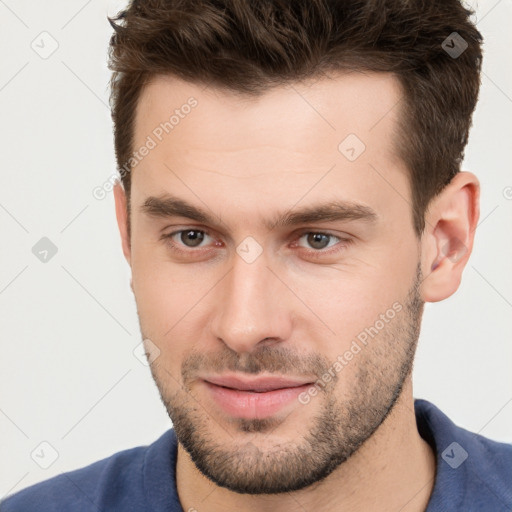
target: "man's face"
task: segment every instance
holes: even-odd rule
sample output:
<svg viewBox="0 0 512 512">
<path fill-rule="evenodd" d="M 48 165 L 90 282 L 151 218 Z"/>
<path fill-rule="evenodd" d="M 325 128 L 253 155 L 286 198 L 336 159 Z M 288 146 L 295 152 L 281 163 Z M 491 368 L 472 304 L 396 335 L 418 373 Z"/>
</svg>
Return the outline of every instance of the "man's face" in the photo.
<svg viewBox="0 0 512 512">
<path fill-rule="evenodd" d="M 131 268 L 141 330 L 152 359 L 152 372 L 181 442 L 198 468 L 217 484 L 241 493 L 273 493 L 300 489 L 328 475 L 374 433 L 392 408 L 410 374 L 421 316 L 419 245 L 413 230 L 408 172 L 395 155 L 394 140 L 401 92 L 397 81 L 389 75 L 353 73 L 314 83 L 277 88 L 256 99 L 249 99 L 169 78 L 156 78 L 143 92 L 137 110 L 134 150 L 146 145 L 152 148 L 133 171 L 131 197 Z M 172 127 L 161 128 L 173 113 Z"/>
</svg>

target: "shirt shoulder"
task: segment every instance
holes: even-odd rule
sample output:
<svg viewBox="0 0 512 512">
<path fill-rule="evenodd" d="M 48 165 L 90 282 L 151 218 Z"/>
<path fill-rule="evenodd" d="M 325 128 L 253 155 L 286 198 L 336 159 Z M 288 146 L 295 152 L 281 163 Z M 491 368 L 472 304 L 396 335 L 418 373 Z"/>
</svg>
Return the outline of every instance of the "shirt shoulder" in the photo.
<svg viewBox="0 0 512 512">
<path fill-rule="evenodd" d="M 158 443 L 162 444 L 169 433 L 165 433 L 158 441 L 149 446 L 141 446 L 118 452 L 106 458 L 79 469 L 63 473 L 42 482 L 35 484 L 8 497 L 0 503 L 0 512 L 61 512 L 65 510 L 76 512 L 89 512 L 101 510 L 112 512 L 133 510 L 140 512 L 147 510 L 146 492 L 144 474 L 145 463 L 148 451 Z"/>
<path fill-rule="evenodd" d="M 450 510 L 479 511 L 508 512 L 512 511 L 512 444 L 495 441 L 455 425 L 448 417 L 432 404 L 424 400 L 415 400 L 415 406 L 418 429 L 421 435 L 432 447 L 436 455 L 436 479 L 427 512 L 442 512 Z"/>
<path fill-rule="evenodd" d="M 472 506 L 476 510 L 488 510 L 508 512 L 512 511 L 512 444 L 498 442 L 460 428 L 460 439 L 467 444 L 467 467 L 465 503 L 466 507 Z M 444 455 L 445 460 L 451 456 L 451 451 L 447 449 Z"/>
</svg>

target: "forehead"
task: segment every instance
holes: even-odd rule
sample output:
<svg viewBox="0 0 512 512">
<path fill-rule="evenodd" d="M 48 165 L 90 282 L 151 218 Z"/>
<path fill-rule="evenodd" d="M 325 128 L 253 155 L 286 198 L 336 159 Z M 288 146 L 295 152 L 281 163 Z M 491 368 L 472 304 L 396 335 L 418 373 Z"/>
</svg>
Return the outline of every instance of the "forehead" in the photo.
<svg viewBox="0 0 512 512">
<path fill-rule="evenodd" d="M 317 148 L 321 140 L 328 134 L 337 139 L 348 133 L 353 133 L 372 145 L 376 139 L 386 143 L 382 136 L 394 129 L 402 93 L 398 79 L 389 73 L 338 72 L 327 77 L 272 88 L 257 96 L 249 96 L 223 89 L 208 87 L 169 76 L 157 76 L 142 90 L 136 110 L 135 141 L 139 142 L 161 124 L 167 122 L 175 112 L 179 119 L 173 119 L 172 136 L 177 143 L 183 138 L 200 140 L 203 145 L 215 144 L 215 148 L 232 150 L 238 147 L 247 147 L 249 142 L 245 137 L 250 134 L 254 143 L 270 141 L 286 147 L 296 145 L 296 137 L 307 134 L 308 147 Z M 193 97 L 198 105 L 190 109 L 186 106 Z"/>
<path fill-rule="evenodd" d="M 137 106 L 133 149 L 143 147 L 151 139 L 151 149 L 133 170 L 132 187 L 142 202 L 145 196 L 181 190 L 181 196 L 196 202 L 198 197 L 224 196 L 224 205 L 239 207 L 239 214 L 244 214 L 244 207 L 255 210 L 281 203 L 292 203 L 306 196 L 316 202 L 323 197 L 330 199 L 344 199 L 373 205 L 376 210 L 400 196 L 409 197 L 407 173 L 394 152 L 402 92 L 398 80 L 389 73 L 353 73 L 338 73 L 315 81 L 290 84 L 271 89 L 255 98 L 183 81 L 174 77 L 156 77 L 142 92 Z"/>
</svg>

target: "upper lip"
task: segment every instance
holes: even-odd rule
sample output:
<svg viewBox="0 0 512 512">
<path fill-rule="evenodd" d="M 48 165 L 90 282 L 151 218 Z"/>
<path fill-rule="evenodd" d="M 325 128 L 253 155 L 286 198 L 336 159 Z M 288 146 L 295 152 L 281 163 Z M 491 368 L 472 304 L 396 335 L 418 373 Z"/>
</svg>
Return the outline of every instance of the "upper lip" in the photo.
<svg viewBox="0 0 512 512">
<path fill-rule="evenodd" d="M 203 380 L 212 384 L 238 390 L 247 391 L 265 392 L 279 389 L 296 387 L 313 383 L 309 380 L 276 376 L 260 377 L 241 377 L 233 375 L 228 376 L 214 376 L 203 378 Z"/>
</svg>

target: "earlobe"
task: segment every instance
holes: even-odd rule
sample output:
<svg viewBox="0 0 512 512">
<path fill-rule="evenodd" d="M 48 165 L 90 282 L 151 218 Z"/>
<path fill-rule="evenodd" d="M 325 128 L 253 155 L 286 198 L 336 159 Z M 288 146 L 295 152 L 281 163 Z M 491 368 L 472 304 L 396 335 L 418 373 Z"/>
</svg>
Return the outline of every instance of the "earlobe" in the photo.
<svg viewBox="0 0 512 512">
<path fill-rule="evenodd" d="M 476 176 L 468 172 L 460 172 L 455 176 L 447 187 L 436 197 L 432 201 L 426 217 L 426 227 L 422 239 L 422 266 L 424 278 L 421 287 L 422 298 L 427 302 L 435 302 L 443 300 L 452 295 L 459 287 L 463 272 L 472 251 L 475 232 L 479 216 L 479 205 L 480 185 Z"/>
<path fill-rule="evenodd" d="M 123 253 L 128 263 L 131 264 L 131 253 L 130 238 L 128 230 L 128 216 L 126 195 L 124 189 L 118 181 L 114 186 L 114 191 L 116 217 L 121 239 Z"/>
</svg>

